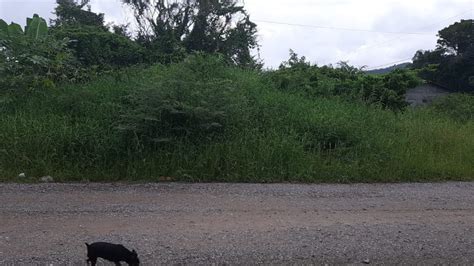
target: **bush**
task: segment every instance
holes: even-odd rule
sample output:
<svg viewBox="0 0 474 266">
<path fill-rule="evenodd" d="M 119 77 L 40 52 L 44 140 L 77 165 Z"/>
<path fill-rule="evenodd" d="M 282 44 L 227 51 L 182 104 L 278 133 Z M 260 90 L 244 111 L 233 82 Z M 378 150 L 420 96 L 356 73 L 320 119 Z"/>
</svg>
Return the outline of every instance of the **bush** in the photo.
<svg viewBox="0 0 474 266">
<path fill-rule="evenodd" d="M 195 55 L 190 57 L 182 63 L 172 65 L 168 68 L 156 67 L 150 75 L 155 76 L 160 72 L 160 79 L 155 81 L 148 87 L 137 89 L 127 97 L 119 128 L 125 133 L 127 138 L 131 140 L 130 136 L 135 136 L 138 141 L 146 146 L 168 143 L 176 143 L 181 140 L 197 143 L 208 141 L 220 135 L 231 126 L 238 114 L 240 106 L 244 104 L 245 100 L 233 80 L 229 79 L 229 75 L 225 73 L 228 69 L 221 57 L 208 57 L 201 55 Z"/>
<path fill-rule="evenodd" d="M 453 119 L 461 122 L 465 122 L 474 121 L 474 96 L 467 94 L 452 94 L 447 96 L 436 99 L 428 108 L 437 114 L 442 114 L 447 116 Z"/>
<path fill-rule="evenodd" d="M 393 110 L 401 110 L 408 105 L 405 101 L 405 96 L 407 89 L 415 87 L 422 81 L 412 72 L 402 69 L 397 69 L 385 75 L 380 76 L 370 75 L 366 75 L 360 76 L 357 82 L 353 83 L 354 87 L 356 88 L 358 97 L 367 103 L 381 106 L 381 107 Z"/>
<path fill-rule="evenodd" d="M 33 19 L 29 18 L 25 33 L 18 24 L 13 23 L 9 26 L 0 19 L 0 35 L 1 39 L 0 48 L 0 88 L 3 93 L 14 92 L 16 93 L 21 92 L 54 87 L 57 82 L 74 80 L 80 77 L 76 62 L 71 52 L 67 47 L 69 40 L 65 39 L 57 40 L 48 34 L 48 29 L 44 20 L 35 15 Z M 38 28 L 33 29 L 34 25 Z"/>
<path fill-rule="evenodd" d="M 85 67 L 96 66 L 100 68 L 117 67 L 123 67 L 138 64 L 143 62 L 143 51 L 142 47 L 133 41 L 123 36 L 99 28 L 87 26 L 73 28 L 65 26 L 63 27 L 56 28 L 53 33 L 58 39 L 67 38 L 71 40 L 69 43 L 69 48 L 73 50 L 76 57 Z"/>
<path fill-rule="evenodd" d="M 309 97 L 277 88 L 260 72 L 230 67 L 220 58 L 195 55 L 178 64 L 148 68 L 130 68 L 104 75 L 86 84 L 61 84 L 57 90 L 47 90 L 9 101 L 0 101 L 0 181 L 10 181 L 22 171 L 31 176 L 52 175 L 59 181 L 111 181 L 122 180 L 159 181 L 164 176 L 183 181 L 280 182 L 284 181 L 321 182 L 376 182 L 442 180 L 472 180 L 474 171 L 472 163 L 474 159 L 474 123 L 468 122 L 463 124 L 425 109 L 410 109 L 397 113 L 337 97 Z"/>
<path fill-rule="evenodd" d="M 417 86 L 421 81 L 412 71 L 400 69 L 394 71 L 388 74 L 379 76 L 364 74 L 361 70 L 351 66 L 344 62 L 339 62 L 337 69 L 330 66 L 319 67 L 306 62 L 304 57 L 300 58 L 295 53 L 291 52 L 290 59 L 282 64 L 278 70 L 267 72 L 266 75 L 271 83 L 282 91 L 299 93 L 313 98 L 318 97 L 323 97 L 340 96 L 350 100 L 358 100 L 370 105 L 376 105 L 386 109 L 397 110 L 403 109 L 407 104 L 404 97 L 407 89 Z"/>
</svg>

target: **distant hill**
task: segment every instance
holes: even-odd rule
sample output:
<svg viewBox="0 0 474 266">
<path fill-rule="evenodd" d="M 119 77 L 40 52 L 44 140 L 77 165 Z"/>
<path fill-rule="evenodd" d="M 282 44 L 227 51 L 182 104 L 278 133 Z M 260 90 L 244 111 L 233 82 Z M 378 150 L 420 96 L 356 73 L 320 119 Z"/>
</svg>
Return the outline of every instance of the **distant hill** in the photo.
<svg viewBox="0 0 474 266">
<path fill-rule="evenodd" d="M 402 64 L 398 64 L 385 68 L 383 68 L 371 70 L 365 71 L 368 74 L 386 74 L 391 72 L 397 69 L 401 69 L 406 68 L 412 63 L 400 63 Z"/>
</svg>

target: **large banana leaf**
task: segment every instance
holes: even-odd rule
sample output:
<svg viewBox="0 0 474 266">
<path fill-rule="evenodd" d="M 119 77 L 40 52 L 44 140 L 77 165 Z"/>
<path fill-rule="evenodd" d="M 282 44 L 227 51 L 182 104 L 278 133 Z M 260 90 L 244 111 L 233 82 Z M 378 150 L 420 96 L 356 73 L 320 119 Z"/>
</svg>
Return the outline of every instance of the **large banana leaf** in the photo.
<svg viewBox="0 0 474 266">
<path fill-rule="evenodd" d="M 24 34 L 21 26 L 18 24 L 12 22 L 8 27 L 8 33 L 9 37 L 13 37 L 17 36 L 22 35 Z"/>
<path fill-rule="evenodd" d="M 7 38 L 9 34 L 8 33 L 8 25 L 4 20 L 0 19 L 0 37 L 1 39 L 5 39 Z"/>
<path fill-rule="evenodd" d="M 25 32 L 27 36 L 31 38 L 36 40 L 37 39 L 45 38 L 47 36 L 48 32 L 48 27 L 46 21 L 42 18 L 41 18 L 36 14 L 34 14 L 33 18 L 28 18 L 27 21 L 27 25 L 25 28 Z"/>
<path fill-rule="evenodd" d="M 28 25 L 30 25 L 32 20 L 34 19 L 32 18 L 28 17 L 26 18 L 27 22 L 25 28 L 25 33 L 27 31 Z M 33 15 L 33 16 L 34 17 L 36 14 Z"/>
</svg>

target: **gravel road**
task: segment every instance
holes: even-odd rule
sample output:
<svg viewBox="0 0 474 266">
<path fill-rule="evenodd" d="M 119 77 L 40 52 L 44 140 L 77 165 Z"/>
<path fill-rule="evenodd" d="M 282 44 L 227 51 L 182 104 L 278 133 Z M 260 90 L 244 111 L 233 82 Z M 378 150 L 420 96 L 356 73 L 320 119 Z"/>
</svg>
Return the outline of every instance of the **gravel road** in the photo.
<svg viewBox="0 0 474 266">
<path fill-rule="evenodd" d="M 144 265 L 167 264 L 357 264 L 365 263 L 376 264 L 474 264 L 474 183 L 402 184 L 308 185 L 278 184 L 169 184 L 42 184 L 38 185 L 0 184 L 0 265 L 85 265 L 86 249 L 84 242 L 105 241 L 115 242 L 136 249 Z"/>
</svg>

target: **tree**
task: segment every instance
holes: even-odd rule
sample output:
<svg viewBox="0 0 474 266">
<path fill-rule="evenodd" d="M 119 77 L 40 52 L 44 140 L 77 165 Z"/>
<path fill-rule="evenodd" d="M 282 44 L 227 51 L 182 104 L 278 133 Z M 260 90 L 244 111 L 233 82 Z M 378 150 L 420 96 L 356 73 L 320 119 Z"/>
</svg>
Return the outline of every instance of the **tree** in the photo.
<svg viewBox="0 0 474 266">
<path fill-rule="evenodd" d="M 107 28 L 104 24 L 104 14 L 101 13 L 97 14 L 91 11 L 91 8 L 89 4 L 90 0 L 80 0 L 79 4 L 76 0 L 56 0 L 57 6 L 54 13 L 58 18 L 50 21 L 54 27 L 68 26 L 73 27 L 86 26 L 90 26 L 99 28 L 103 30 L 107 30 Z M 83 10 L 86 6 L 87 10 Z"/>
<path fill-rule="evenodd" d="M 438 49 L 441 49 L 451 54 L 462 56 L 464 54 L 474 49 L 474 20 L 462 20 L 459 22 L 457 22 L 450 26 L 441 30 L 438 34 L 439 38 L 437 42 L 438 44 Z"/>
<path fill-rule="evenodd" d="M 417 51 L 413 59 L 413 63 L 412 67 L 419 70 L 421 77 L 425 79 L 445 86 L 453 90 L 462 91 L 474 92 L 474 85 L 472 81 L 474 74 L 474 20 L 462 20 L 439 31 L 437 45 L 436 49 L 431 51 Z"/>
<path fill-rule="evenodd" d="M 303 69 L 311 67 L 311 63 L 307 61 L 305 56 L 298 57 L 300 56 L 293 50 L 291 48 L 289 51 L 290 56 L 288 60 L 289 61 L 284 61 L 280 64 L 279 68 L 280 70 L 290 68 L 303 68 Z"/>
<path fill-rule="evenodd" d="M 121 36 L 128 38 L 128 39 L 132 39 L 132 36 L 130 32 L 129 31 L 129 24 L 117 24 L 119 25 L 112 24 L 111 28 L 114 33 Z"/>
<path fill-rule="evenodd" d="M 138 40 L 155 49 L 157 53 L 172 54 L 184 50 L 189 53 L 195 52 L 220 53 L 233 63 L 244 66 L 254 66 L 256 62 L 255 58 L 251 55 L 251 50 L 258 47 L 256 36 L 256 24 L 250 21 L 249 16 L 237 0 L 123 0 L 123 2 L 133 8 L 138 27 Z"/>
<path fill-rule="evenodd" d="M 0 94 L 7 93 L 17 93 L 34 90 L 54 87 L 56 82 L 75 79 L 77 70 L 74 58 L 71 52 L 67 47 L 68 39 L 56 39 L 49 34 L 49 30 L 46 21 L 42 18 L 35 14 L 32 18 L 28 18 L 24 32 L 20 25 L 15 23 L 8 24 L 4 21 L 0 19 Z"/>
<path fill-rule="evenodd" d="M 141 46 L 130 39 L 130 36 L 127 31 L 127 25 L 121 25 L 113 26 L 114 33 L 109 31 L 107 26 L 104 25 L 104 14 L 97 14 L 91 11 L 89 4 L 90 0 L 80 0 L 80 2 L 73 0 L 57 0 L 57 6 L 54 11 L 58 18 L 51 21 L 54 24 L 53 33 L 55 37 L 60 39 L 67 38 L 71 40 L 68 46 L 73 50 L 75 56 L 81 64 L 88 67 L 92 66 L 96 66 L 100 69 L 112 67 L 123 67 L 138 64 L 143 61 L 143 50 Z"/>
<path fill-rule="evenodd" d="M 96 27 L 89 27 L 74 28 L 70 27 L 63 27 L 56 29 L 54 33 L 57 39 L 67 38 L 71 40 L 69 43 L 69 48 L 73 50 L 75 55 L 81 64 L 87 67 L 94 66 L 99 67 L 99 70 L 103 69 L 107 69 L 111 67 L 125 67 L 142 63 L 143 61 L 143 49 L 140 45 L 124 36 L 107 31 L 98 30 Z"/>
</svg>

